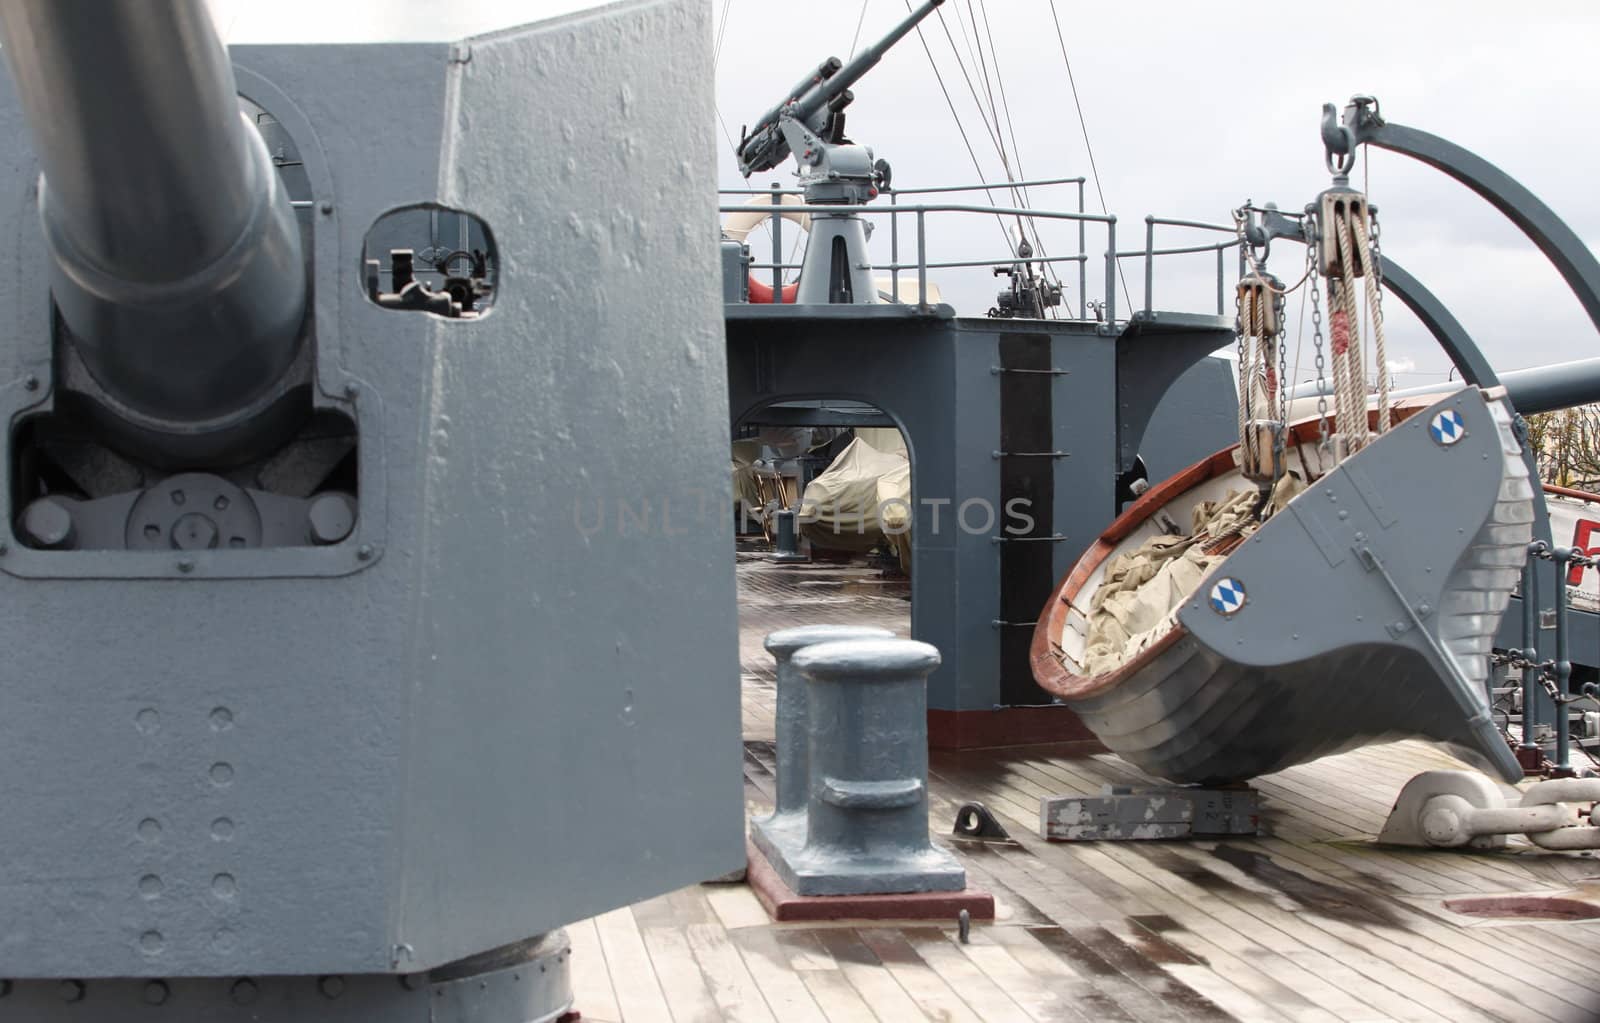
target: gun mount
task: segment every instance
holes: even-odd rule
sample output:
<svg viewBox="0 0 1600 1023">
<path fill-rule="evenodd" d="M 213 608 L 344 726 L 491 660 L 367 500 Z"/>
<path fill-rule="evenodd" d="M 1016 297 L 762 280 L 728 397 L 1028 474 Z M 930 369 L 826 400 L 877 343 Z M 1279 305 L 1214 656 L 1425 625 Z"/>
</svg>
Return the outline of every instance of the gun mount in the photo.
<svg viewBox="0 0 1600 1023">
<path fill-rule="evenodd" d="M 0 280 L 10 314 L 0 324 L 0 641 L 8 655 L 0 680 L 0 817 L 8 821 L 0 886 L 0 1018 L 52 1023 L 98 1019 L 514 1023 L 560 1016 L 572 999 L 562 925 L 731 870 L 743 859 L 731 573 L 713 571 L 733 541 L 712 495 L 725 482 L 728 432 L 714 252 L 679 245 L 706 221 L 715 184 L 709 165 L 683 169 L 687 203 L 663 204 L 639 165 L 664 166 L 713 142 L 709 6 L 694 0 L 641 0 L 472 38 L 380 44 L 221 46 L 202 0 L 22 0 L 0 6 L 0 28 L 15 82 L 0 81 L 0 233 L 13 241 Z M 672 502 L 673 544 L 631 523 L 642 488 Z M 374 102 L 374 82 L 405 100 L 405 129 Z M 660 456 L 661 416 L 692 439 Z M 575 123 L 627 147 L 569 144 Z M 645 273 L 649 284 L 599 296 L 597 286 Z M 616 591 L 631 572 L 688 598 L 666 601 L 655 584 Z"/>
<path fill-rule="evenodd" d="M 844 134 L 845 110 L 855 98 L 849 88 L 881 61 L 883 55 L 945 1 L 928 0 L 884 36 L 845 65 L 836 58 L 826 60 L 788 92 L 785 99 L 762 115 L 753 132 L 745 131 L 736 152 L 744 176 L 774 168 L 791 155 L 797 156 L 801 184 L 807 205 L 857 206 L 866 204 L 891 186 L 891 169 L 886 161 L 874 159 L 872 149 L 852 143 Z M 854 212 L 813 215 L 796 303 L 873 304 L 879 300 L 867 252 L 868 225 Z"/>
<path fill-rule="evenodd" d="M 854 100 L 850 88 L 880 62 L 885 53 L 932 12 L 943 4 L 944 0 L 927 0 L 886 35 L 844 65 L 832 56 L 791 89 L 785 99 L 766 112 L 757 122 L 754 130 L 744 133 L 737 150 L 742 174 L 747 175 L 772 169 L 784 161 L 794 149 L 794 139 L 783 130 L 783 122 L 788 121 L 834 144 L 843 137 L 844 109 Z"/>
</svg>

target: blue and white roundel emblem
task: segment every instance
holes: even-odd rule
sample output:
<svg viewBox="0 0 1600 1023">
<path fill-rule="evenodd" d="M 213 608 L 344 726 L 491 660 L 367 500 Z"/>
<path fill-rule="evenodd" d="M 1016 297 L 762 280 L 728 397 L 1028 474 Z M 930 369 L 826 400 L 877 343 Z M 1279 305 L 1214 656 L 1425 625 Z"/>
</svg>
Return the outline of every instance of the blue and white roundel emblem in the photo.
<svg viewBox="0 0 1600 1023">
<path fill-rule="evenodd" d="M 1225 577 L 1219 581 L 1211 588 L 1209 600 L 1213 610 L 1224 616 L 1232 616 L 1242 609 L 1246 600 L 1246 591 L 1244 585 L 1235 578 Z"/>
<path fill-rule="evenodd" d="M 1459 412 L 1453 409 L 1449 409 L 1436 414 L 1430 422 L 1430 435 L 1435 442 L 1443 446 L 1453 445 L 1465 435 L 1464 423 Z"/>
</svg>

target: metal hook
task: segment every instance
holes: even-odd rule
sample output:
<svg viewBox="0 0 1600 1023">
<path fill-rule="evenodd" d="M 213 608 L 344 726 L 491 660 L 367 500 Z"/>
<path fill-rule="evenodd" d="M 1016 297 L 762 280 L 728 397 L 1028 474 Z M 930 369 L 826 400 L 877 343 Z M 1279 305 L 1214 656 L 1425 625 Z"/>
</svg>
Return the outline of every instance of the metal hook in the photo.
<svg viewBox="0 0 1600 1023">
<path fill-rule="evenodd" d="M 1323 108 L 1321 134 L 1325 150 L 1325 164 L 1338 185 L 1347 183 L 1348 175 L 1355 165 L 1355 140 L 1353 132 L 1341 122 L 1336 107 L 1331 103 L 1324 103 Z"/>
</svg>

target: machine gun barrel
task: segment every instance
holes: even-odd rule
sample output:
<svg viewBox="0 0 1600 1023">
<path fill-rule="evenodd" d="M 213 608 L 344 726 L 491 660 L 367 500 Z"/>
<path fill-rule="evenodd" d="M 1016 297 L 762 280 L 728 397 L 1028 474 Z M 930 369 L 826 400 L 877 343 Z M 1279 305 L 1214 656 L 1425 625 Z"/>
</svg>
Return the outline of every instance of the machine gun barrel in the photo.
<svg viewBox="0 0 1600 1023">
<path fill-rule="evenodd" d="M 943 4 L 944 0 L 927 0 L 881 39 L 865 49 L 835 74 L 819 82 L 798 100 L 790 116 L 803 123 L 808 123 L 835 98 L 847 90 L 877 64 L 892 46 L 911 31 L 932 12 Z"/>
<path fill-rule="evenodd" d="M 764 114 L 741 142 L 738 149 L 741 171 L 747 174 L 768 170 L 776 166 L 789 155 L 789 148 L 779 128 L 779 120 L 786 115 L 816 131 L 821 129 L 825 110 L 880 61 L 889 48 L 911 31 L 945 0 L 928 0 L 878 42 L 864 50 L 846 65 L 831 57 L 788 92 L 783 100 Z"/>
<path fill-rule="evenodd" d="M 844 66 L 837 57 L 829 57 L 787 92 L 784 99 L 764 114 L 756 123 L 758 132 L 775 126 L 780 115 L 789 104 L 801 98 L 816 86 L 838 72 Z"/>
<path fill-rule="evenodd" d="M 232 65 L 202 0 L 8 0 L 0 6 L 0 36 L 42 170 L 39 208 L 52 259 L 51 294 L 75 349 L 112 404 L 128 417 L 198 430 L 237 415 L 282 378 L 300 347 L 308 290 L 298 222 L 262 139 L 241 113 Z"/>
</svg>

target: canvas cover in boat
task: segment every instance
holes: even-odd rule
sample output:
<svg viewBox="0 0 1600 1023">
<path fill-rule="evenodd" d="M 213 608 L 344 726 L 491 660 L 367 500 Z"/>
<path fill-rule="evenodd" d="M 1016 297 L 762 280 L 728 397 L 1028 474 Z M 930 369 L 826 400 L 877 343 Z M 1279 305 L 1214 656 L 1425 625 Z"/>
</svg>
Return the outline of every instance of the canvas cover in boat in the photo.
<svg viewBox="0 0 1600 1023">
<path fill-rule="evenodd" d="M 903 459 L 908 459 L 908 450 L 902 434 L 896 427 L 855 427 L 854 432 L 855 437 L 864 441 L 880 452 L 897 455 Z"/>
<path fill-rule="evenodd" d="M 864 552 L 885 541 L 884 512 L 893 515 L 902 503 L 909 510 L 910 468 L 905 456 L 881 451 L 858 434 L 838 455 L 828 469 L 811 481 L 804 492 L 799 520 L 803 535 L 817 546 L 828 549 Z M 891 524 L 890 530 L 903 527 Z"/>
<path fill-rule="evenodd" d="M 1210 568 L 1223 560 L 1231 546 L 1223 544 L 1215 554 L 1206 550 L 1230 537 L 1248 538 L 1261 525 L 1254 512 L 1259 498 L 1254 488 L 1235 490 L 1219 501 L 1202 501 L 1193 508 L 1189 534 L 1169 533 L 1152 537 L 1134 551 L 1118 554 L 1109 562 L 1102 583 L 1090 600 L 1083 674 L 1092 676 L 1115 670 L 1174 628 L 1176 610 L 1195 591 Z M 1304 487 L 1295 475 L 1285 475 L 1273 493 L 1272 511 L 1280 509 Z"/>
</svg>

